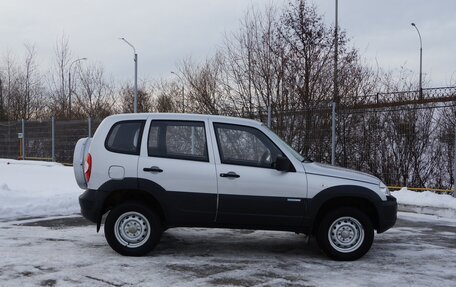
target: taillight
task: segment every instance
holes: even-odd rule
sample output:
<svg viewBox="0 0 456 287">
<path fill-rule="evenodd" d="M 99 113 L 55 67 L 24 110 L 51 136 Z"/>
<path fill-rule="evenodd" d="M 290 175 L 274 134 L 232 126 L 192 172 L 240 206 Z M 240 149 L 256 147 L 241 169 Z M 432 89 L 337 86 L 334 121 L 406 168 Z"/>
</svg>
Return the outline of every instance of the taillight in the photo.
<svg viewBox="0 0 456 287">
<path fill-rule="evenodd" d="M 84 164 L 84 171 L 86 182 L 89 182 L 91 174 L 92 164 L 92 158 L 90 154 L 91 153 L 89 153 L 86 158 L 86 160 Z"/>
</svg>

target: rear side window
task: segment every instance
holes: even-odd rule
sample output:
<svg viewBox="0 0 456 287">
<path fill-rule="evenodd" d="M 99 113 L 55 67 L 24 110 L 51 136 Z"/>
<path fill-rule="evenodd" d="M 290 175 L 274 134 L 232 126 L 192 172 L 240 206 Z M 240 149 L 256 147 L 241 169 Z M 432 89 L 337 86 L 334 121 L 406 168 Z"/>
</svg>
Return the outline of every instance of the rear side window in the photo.
<svg viewBox="0 0 456 287">
<path fill-rule="evenodd" d="M 109 132 L 105 142 L 105 146 L 107 150 L 118 153 L 130 154 L 139 155 L 140 151 L 140 144 L 144 125 L 145 121 L 133 120 L 135 121 L 121 121 L 114 124 Z"/>
<path fill-rule="evenodd" d="M 206 135 L 204 122 L 190 121 L 173 121 L 156 120 L 152 121 L 149 133 L 148 146 L 148 156 L 179 159 L 202 161 L 209 161 L 208 159 Z"/>
</svg>

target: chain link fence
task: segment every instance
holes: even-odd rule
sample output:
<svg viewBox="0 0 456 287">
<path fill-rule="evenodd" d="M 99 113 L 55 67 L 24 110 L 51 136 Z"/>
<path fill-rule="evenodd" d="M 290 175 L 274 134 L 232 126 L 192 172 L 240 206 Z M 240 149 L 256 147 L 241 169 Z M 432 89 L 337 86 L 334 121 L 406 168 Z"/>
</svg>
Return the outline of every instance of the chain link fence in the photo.
<svg viewBox="0 0 456 287">
<path fill-rule="evenodd" d="M 369 173 L 378 177 L 390 186 L 424 187 L 449 190 L 454 187 L 456 160 L 456 104 L 428 103 L 427 104 L 376 108 L 350 108 L 338 107 L 334 113 L 331 106 L 327 105 L 292 112 L 288 111 L 276 111 L 272 118 L 272 129 L 289 143 L 305 157 L 314 161 L 330 164 L 332 159 L 332 141 L 334 135 L 336 142 L 334 153 L 335 157 L 335 165 Z M 332 120 L 335 116 L 335 135 L 332 131 Z"/>
<path fill-rule="evenodd" d="M 18 138 L 18 133 L 22 132 L 21 131 L 21 122 L 0 122 L 0 157 L 5 158 L 19 158 L 21 149 L 21 143 Z"/>
<path fill-rule="evenodd" d="M 428 104 L 403 107 L 396 107 L 377 109 L 363 109 L 359 110 L 341 109 L 336 116 L 337 122 L 336 131 L 337 129 L 336 159 L 337 165 L 367 172 L 380 178 L 389 185 L 451 189 L 454 183 L 455 152 L 456 134 L 455 107 L 438 104 Z"/>
<path fill-rule="evenodd" d="M 42 160 L 55 161 L 67 164 L 72 164 L 74 147 L 78 139 L 92 135 L 102 120 L 94 120 L 90 119 L 84 120 L 62 121 L 55 121 L 51 119 L 46 121 L 26 121 L 0 122 L 0 158 L 6 158 L 21 159 Z"/>
</svg>

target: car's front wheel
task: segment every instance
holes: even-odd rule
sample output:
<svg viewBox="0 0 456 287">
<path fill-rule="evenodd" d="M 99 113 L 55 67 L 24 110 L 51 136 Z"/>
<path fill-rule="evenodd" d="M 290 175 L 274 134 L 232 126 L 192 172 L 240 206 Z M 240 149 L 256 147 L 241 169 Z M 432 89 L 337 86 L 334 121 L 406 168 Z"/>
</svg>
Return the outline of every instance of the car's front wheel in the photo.
<svg viewBox="0 0 456 287">
<path fill-rule="evenodd" d="M 337 209 L 326 214 L 321 221 L 317 231 L 317 241 L 321 249 L 330 257 L 336 260 L 341 260 L 346 261 L 355 260 L 361 257 L 368 252 L 373 242 L 374 234 L 374 230 L 370 218 L 363 212 L 355 208 L 346 207 Z"/>
<path fill-rule="evenodd" d="M 130 256 L 141 256 L 146 254 L 154 248 L 160 239 L 162 232 L 162 228 L 159 217 L 149 207 L 137 202 L 126 202 L 115 207 L 110 211 L 106 219 L 104 228 L 106 240 L 115 251 L 123 255 Z"/>
</svg>

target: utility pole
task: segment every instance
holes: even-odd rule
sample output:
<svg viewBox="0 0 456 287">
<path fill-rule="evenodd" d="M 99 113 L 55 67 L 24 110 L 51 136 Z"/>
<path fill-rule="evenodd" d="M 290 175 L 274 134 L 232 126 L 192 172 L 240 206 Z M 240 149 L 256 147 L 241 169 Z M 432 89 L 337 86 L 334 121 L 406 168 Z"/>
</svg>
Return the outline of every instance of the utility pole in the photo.
<svg viewBox="0 0 456 287">
<path fill-rule="evenodd" d="M 411 25 L 415 28 L 418 33 L 420 42 L 420 61 L 419 84 L 419 95 L 420 99 L 423 99 L 422 86 L 422 40 L 420 32 L 415 23 L 411 23 Z"/>
<path fill-rule="evenodd" d="M 454 146 L 453 163 L 453 191 L 452 196 L 455 197 L 456 197 L 456 125 L 455 123 L 454 130 Z"/>
<path fill-rule="evenodd" d="M 336 156 L 335 150 L 336 148 L 336 105 L 339 99 L 338 96 L 338 0 L 335 0 L 335 26 L 334 39 L 335 43 L 334 62 L 334 91 L 332 107 L 332 129 L 331 152 L 331 164 L 335 166 Z"/>
<path fill-rule="evenodd" d="M 334 39 L 335 43 L 334 62 L 334 79 L 333 77 L 334 83 L 334 87 L 333 102 L 337 103 L 338 99 L 338 0 L 335 0 L 335 26 Z"/>
<path fill-rule="evenodd" d="M 4 119 L 4 115 L 3 98 L 3 90 L 2 81 L 0 77 L 0 120 L 3 120 Z"/>
<path fill-rule="evenodd" d="M 127 44 L 133 49 L 134 55 L 134 113 L 137 113 L 138 111 L 138 96 L 137 79 L 137 75 L 138 59 L 138 55 L 134 46 L 124 38 L 122 37 L 123 38 L 118 38 L 123 41 Z"/>
</svg>

